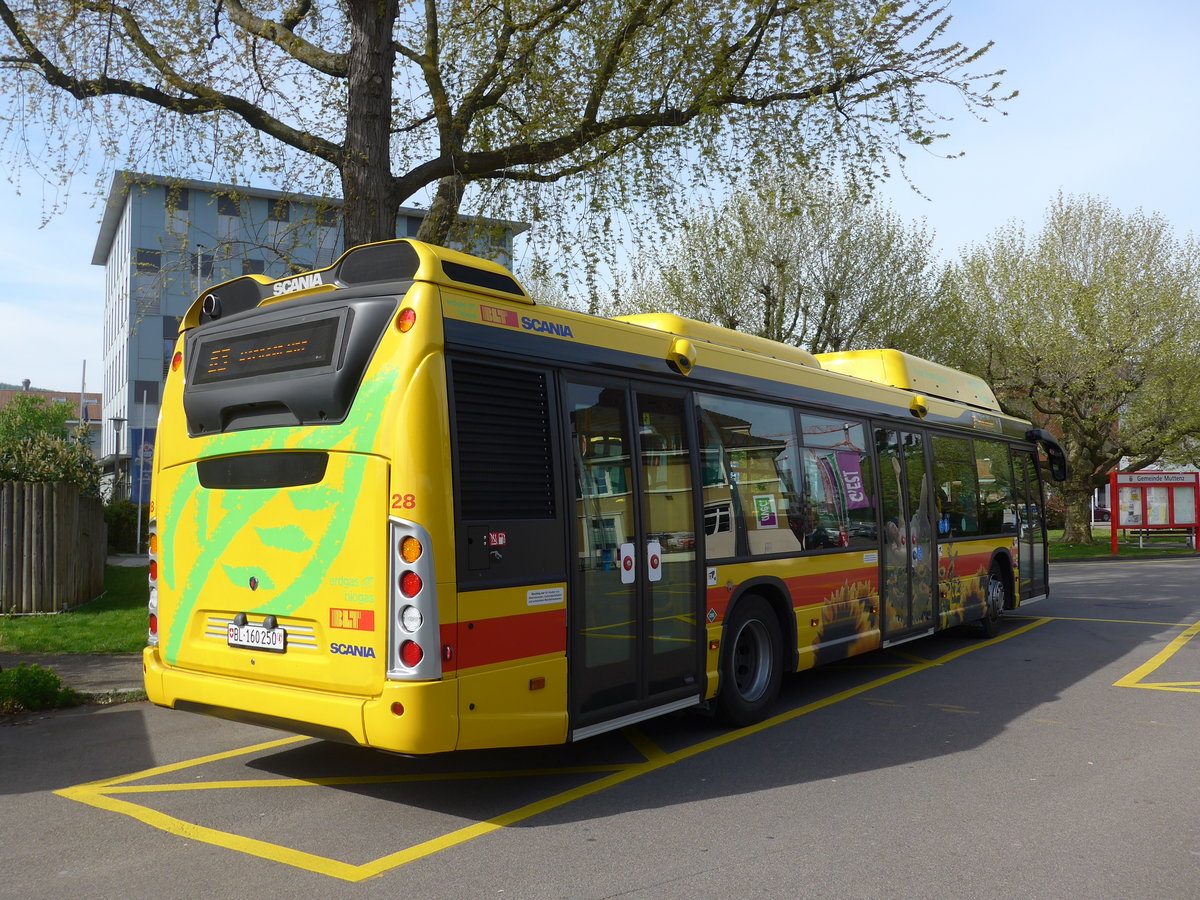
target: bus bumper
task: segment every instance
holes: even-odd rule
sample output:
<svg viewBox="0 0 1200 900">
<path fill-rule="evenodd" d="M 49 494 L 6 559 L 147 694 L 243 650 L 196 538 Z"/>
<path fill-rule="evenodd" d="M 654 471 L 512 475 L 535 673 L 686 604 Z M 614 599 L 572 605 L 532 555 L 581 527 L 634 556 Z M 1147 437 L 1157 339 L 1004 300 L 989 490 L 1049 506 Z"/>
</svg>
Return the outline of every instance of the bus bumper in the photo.
<svg viewBox="0 0 1200 900">
<path fill-rule="evenodd" d="M 407 683 L 385 682 L 382 692 L 373 698 L 302 689 L 209 674 L 194 673 L 164 665 L 156 647 L 146 647 L 142 655 L 147 699 L 159 706 L 192 711 L 248 723 L 405 754 L 425 754 L 453 751 L 458 742 L 457 685 L 455 680 Z"/>
</svg>

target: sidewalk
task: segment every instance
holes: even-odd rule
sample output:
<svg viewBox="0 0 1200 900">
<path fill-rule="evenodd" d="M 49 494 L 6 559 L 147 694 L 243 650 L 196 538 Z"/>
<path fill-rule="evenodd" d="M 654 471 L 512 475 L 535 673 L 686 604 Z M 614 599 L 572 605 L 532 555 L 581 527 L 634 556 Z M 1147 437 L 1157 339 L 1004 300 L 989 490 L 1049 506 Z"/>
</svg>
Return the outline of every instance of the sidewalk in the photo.
<svg viewBox="0 0 1200 900">
<path fill-rule="evenodd" d="M 32 654 L 0 652 L 0 669 L 18 668 L 22 663 L 49 669 L 60 677 L 64 685 L 70 687 L 92 702 L 111 703 L 145 699 L 141 654 Z"/>
</svg>

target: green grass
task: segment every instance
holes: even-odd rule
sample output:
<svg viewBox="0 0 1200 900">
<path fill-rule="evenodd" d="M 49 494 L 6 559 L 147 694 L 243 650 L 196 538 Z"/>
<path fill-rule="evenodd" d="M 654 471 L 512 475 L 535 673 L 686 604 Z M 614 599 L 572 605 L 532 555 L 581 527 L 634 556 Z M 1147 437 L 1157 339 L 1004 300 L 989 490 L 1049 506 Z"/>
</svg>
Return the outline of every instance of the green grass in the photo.
<svg viewBox="0 0 1200 900">
<path fill-rule="evenodd" d="M 147 615 L 147 567 L 106 566 L 105 592 L 101 598 L 66 613 L 32 616 L 0 616 L 0 650 L 19 653 L 115 653 L 138 652 L 146 645 Z"/>
<path fill-rule="evenodd" d="M 1112 558 L 1110 531 L 1106 525 L 1102 527 L 1093 527 L 1092 532 L 1095 544 L 1091 546 L 1068 545 L 1062 543 L 1063 530 L 1052 530 L 1048 531 L 1050 561 L 1098 558 Z M 1143 541 L 1144 547 L 1139 548 L 1136 536 L 1122 538 L 1119 532 L 1118 552 L 1117 558 L 1159 557 L 1165 555 L 1187 557 L 1196 556 L 1196 552 L 1187 547 L 1184 537 L 1147 538 Z"/>
</svg>

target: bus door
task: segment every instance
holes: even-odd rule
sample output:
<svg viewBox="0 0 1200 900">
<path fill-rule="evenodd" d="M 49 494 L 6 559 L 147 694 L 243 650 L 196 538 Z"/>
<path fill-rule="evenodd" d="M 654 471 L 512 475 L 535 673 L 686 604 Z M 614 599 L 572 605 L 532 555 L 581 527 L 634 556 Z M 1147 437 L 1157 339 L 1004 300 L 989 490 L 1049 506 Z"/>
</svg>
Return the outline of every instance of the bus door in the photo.
<svg viewBox="0 0 1200 900">
<path fill-rule="evenodd" d="M 572 738 L 576 739 L 698 702 L 702 683 L 701 626 L 697 612 L 696 511 L 692 441 L 686 398 L 643 391 L 623 382 L 567 383 L 565 394 L 573 473 L 575 522 L 572 532 L 574 567 L 569 616 Z"/>
<path fill-rule="evenodd" d="M 930 487 L 925 436 L 921 433 L 880 428 L 875 431 L 881 484 L 883 531 L 882 545 L 881 620 L 884 644 L 932 632 L 936 618 L 935 593 L 936 560 L 933 495 Z"/>
<path fill-rule="evenodd" d="M 1041 493 L 1036 458 L 1031 451 L 1019 451 L 1014 448 L 1012 455 L 1014 474 L 1014 492 L 1016 496 L 1018 528 L 1018 571 L 1020 601 L 1024 602 L 1046 596 L 1048 592 L 1044 521 L 1041 509 Z"/>
</svg>

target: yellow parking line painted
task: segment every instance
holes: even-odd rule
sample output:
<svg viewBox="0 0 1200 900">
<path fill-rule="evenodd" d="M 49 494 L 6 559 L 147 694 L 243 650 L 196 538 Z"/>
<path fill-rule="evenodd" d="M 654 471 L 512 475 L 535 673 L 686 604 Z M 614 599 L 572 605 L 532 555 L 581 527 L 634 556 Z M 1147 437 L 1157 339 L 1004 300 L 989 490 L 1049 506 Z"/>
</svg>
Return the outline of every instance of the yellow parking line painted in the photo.
<svg viewBox="0 0 1200 900">
<path fill-rule="evenodd" d="M 889 653 L 894 656 L 911 664 L 923 664 L 929 662 L 928 659 L 912 654 L 895 650 L 888 650 Z"/>
<path fill-rule="evenodd" d="M 625 737 L 646 757 L 643 763 L 533 771 L 529 774 L 560 774 L 573 772 L 608 772 L 603 777 L 358 866 L 267 842 L 197 825 L 118 798 L 114 794 L 132 794 L 139 789 L 130 782 L 311 739 L 299 737 L 274 741 L 56 791 L 60 796 L 130 817 L 168 833 L 346 881 L 357 882 L 458 845 L 631 780 L 761 732 L 959 658 L 974 651 L 1021 635 L 1049 621 L 1041 618 L 990 641 L 972 644 L 933 660 L 916 660 L 914 664 L 871 681 L 772 717 L 754 725 L 731 731 L 673 752 L 664 751 L 635 728 L 625 729 Z M 439 773 L 426 776 L 368 776 L 356 778 L 250 780 L 213 783 L 228 787 L 318 786 L 375 783 L 395 781 L 450 780 L 456 776 Z M 167 786 L 142 786 L 142 792 L 161 793 Z M 191 784 L 176 786 L 179 790 L 197 788 Z"/>
<path fill-rule="evenodd" d="M 1200 693 L 1200 687 L 1186 687 L 1172 686 L 1168 684 L 1148 683 L 1139 683 L 1137 684 L 1117 684 L 1117 686 L 1159 691 L 1170 692 Z"/>
<path fill-rule="evenodd" d="M 1155 687 L 1200 687 L 1200 682 L 1159 682 L 1155 683 Z"/>
<path fill-rule="evenodd" d="M 614 764 L 607 765 L 553 768 L 549 769 L 505 770 L 453 773 L 426 773 L 405 775 L 339 776 L 306 779 L 286 778 L 155 784 L 151 785 L 116 785 L 100 784 L 105 795 L 176 792 L 254 788 L 330 787 L 358 785 L 374 785 L 519 778 L 558 775 L 608 773 L 639 765 L 640 763 Z"/>
<path fill-rule="evenodd" d="M 644 757 L 648 761 L 653 761 L 661 759 L 667 756 L 666 752 L 644 734 L 641 730 L 634 727 L 626 727 L 621 733 Z"/>
<path fill-rule="evenodd" d="M 1173 640 L 1160 652 L 1129 674 L 1114 682 L 1114 686 L 1181 692 L 1200 692 L 1200 688 L 1181 686 L 1191 683 L 1144 683 L 1143 679 L 1159 668 L 1200 632 L 1200 620 L 1190 626 Z"/>
<path fill-rule="evenodd" d="M 1154 627 L 1183 628 L 1188 627 L 1187 623 L 1150 621 L 1144 620 L 1116 619 L 1085 617 L 1046 617 L 1047 620 L 1054 621 L 1077 622 L 1090 622 L 1108 624 L 1142 625 Z"/>
<path fill-rule="evenodd" d="M 102 790 L 87 791 L 77 788 L 68 788 L 55 793 L 98 808 L 124 814 L 167 833 L 265 859 L 273 859 L 291 866 L 356 882 L 355 866 L 284 846 L 208 828 L 135 804 L 107 796 Z"/>
<path fill-rule="evenodd" d="M 266 742 L 235 750 L 223 752 L 144 770 L 131 774 L 83 784 L 67 790 L 73 790 L 79 788 L 100 788 L 153 777 L 209 763 L 251 754 L 292 744 L 314 740 L 305 736 L 292 736 L 287 738 Z"/>
</svg>

